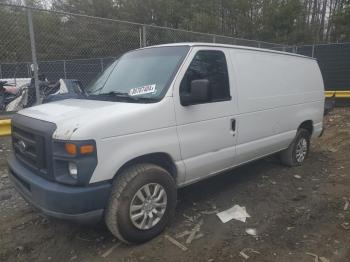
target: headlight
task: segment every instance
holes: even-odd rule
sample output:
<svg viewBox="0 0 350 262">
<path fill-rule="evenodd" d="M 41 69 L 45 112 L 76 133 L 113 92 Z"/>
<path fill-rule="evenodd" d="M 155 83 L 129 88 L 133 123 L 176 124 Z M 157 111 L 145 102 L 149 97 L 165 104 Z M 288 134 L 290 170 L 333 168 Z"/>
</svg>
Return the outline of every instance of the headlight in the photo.
<svg viewBox="0 0 350 262">
<path fill-rule="evenodd" d="M 53 169 L 54 177 L 56 181 L 61 183 L 73 185 L 88 185 L 92 175 L 97 165 L 97 157 L 96 142 L 93 140 L 54 140 L 53 151 Z"/>
</svg>

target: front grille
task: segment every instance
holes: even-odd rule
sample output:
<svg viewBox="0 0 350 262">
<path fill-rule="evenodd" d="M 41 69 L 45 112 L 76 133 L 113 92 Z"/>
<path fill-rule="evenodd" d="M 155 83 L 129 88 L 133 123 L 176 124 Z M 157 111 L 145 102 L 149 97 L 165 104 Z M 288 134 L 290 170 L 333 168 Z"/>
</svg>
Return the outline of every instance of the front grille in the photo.
<svg viewBox="0 0 350 262">
<path fill-rule="evenodd" d="M 35 171 L 38 171 L 45 174 L 47 171 L 47 166 L 45 154 L 45 142 L 44 137 L 41 136 L 20 128 L 16 126 L 12 126 L 12 140 L 15 156 L 23 163 Z"/>
<path fill-rule="evenodd" d="M 56 124 L 33 118 L 20 114 L 15 114 L 12 118 L 12 142 L 14 155 L 23 165 L 38 175 L 44 177 L 49 180 L 54 180 L 53 174 L 52 157 L 52 138 L 53 134 L 56 129 Z"/>
</svg>

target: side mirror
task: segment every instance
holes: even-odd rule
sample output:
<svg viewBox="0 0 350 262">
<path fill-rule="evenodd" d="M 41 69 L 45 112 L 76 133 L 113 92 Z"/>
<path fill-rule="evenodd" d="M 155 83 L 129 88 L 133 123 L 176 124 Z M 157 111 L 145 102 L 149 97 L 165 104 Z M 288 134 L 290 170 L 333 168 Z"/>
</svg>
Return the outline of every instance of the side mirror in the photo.
<svg viewBox="0 0 350 262">
<path fill-rule="evenodd" d="M 209 80 L 205 79 L 197 79 L 199 80 L 194 80 L 191 82 L 190 91 L 189 93 L 181 93 L 180 96 L 180 100 L 182 105 L 185 106 L 192 105 L 200 103 L 207 102 L 209 98 Z"/>
</svg>

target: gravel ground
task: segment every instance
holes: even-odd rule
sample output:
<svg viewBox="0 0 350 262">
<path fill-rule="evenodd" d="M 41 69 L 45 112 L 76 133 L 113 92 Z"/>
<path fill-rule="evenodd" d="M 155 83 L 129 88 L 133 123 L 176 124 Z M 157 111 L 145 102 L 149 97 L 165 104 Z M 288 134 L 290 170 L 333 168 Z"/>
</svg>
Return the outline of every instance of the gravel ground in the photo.
<svg viewBox="0 0 350 262">
<path fill-rule="evenodd" d="M 129 246 L 120 243 L 111 235 L 103 224 L 87 227 L 45 217 L 24 202 L 14 189 L 8 179 L 6 167 L 6 158 L 10 153 L 10 139 L 0 139 L 0 261 L 212 261 L 316 261 L 316 255 L 319 261 L 342 261 L 346 262 L 350 260 L 350 205 L 346 210 L 346 204 L 350 199 L 350 108 L 337 108 L 326 119 L 326 131 L 323 137 L 313 141 L 310 156 L 302 167 L 288 168 L 281 166 L 275 157 L 264 159 L 180 190 L 176 216 L 171 226 L 157 238 L 143 245 Z M 245 223 L 235 220 L 223 224 L 214 213 L 225 210 L 236 204 L 245 206 L 250 216 Z M 203 222 L 191 243 L 186 243 L 188 236 L 179 236 L 183 232 L 190 231 L 202 221 Z M 186 246 L 188 250 L 184 251 L 169 241 L 166 234 Z M 244 231 L 248 228 L 257 229 L 257 236 L 251 236 Z"/>
</svg>

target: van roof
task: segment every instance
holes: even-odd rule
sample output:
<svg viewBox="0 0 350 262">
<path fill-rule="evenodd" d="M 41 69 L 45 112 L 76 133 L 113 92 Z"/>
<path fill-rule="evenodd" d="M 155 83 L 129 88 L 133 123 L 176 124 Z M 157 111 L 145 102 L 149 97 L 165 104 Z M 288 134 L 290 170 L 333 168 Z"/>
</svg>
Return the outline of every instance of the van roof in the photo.
<svg viewBox="0 0 350 262">
<path fill-rule="evenodd" d="M 248 46 L 232 45 L 215 43 L 197 42 L 184 42 L 180 43 L 176 43 L 166 44 L 156 45 L 145 47 L 144 48 L 162 47 L 181 46 L 188 46 L 192 47 L 199 46 L 216 47 L 227 48 L 240 49 L 256 51 L 262 52 L 273 53 L 284 55 L 294 56 L 297 57 L 309 59 L 316 60 L 315 58 L 293 53 L 280 51 L 268 49 L 261 48 L 247 47 Z"/>
</svg>

